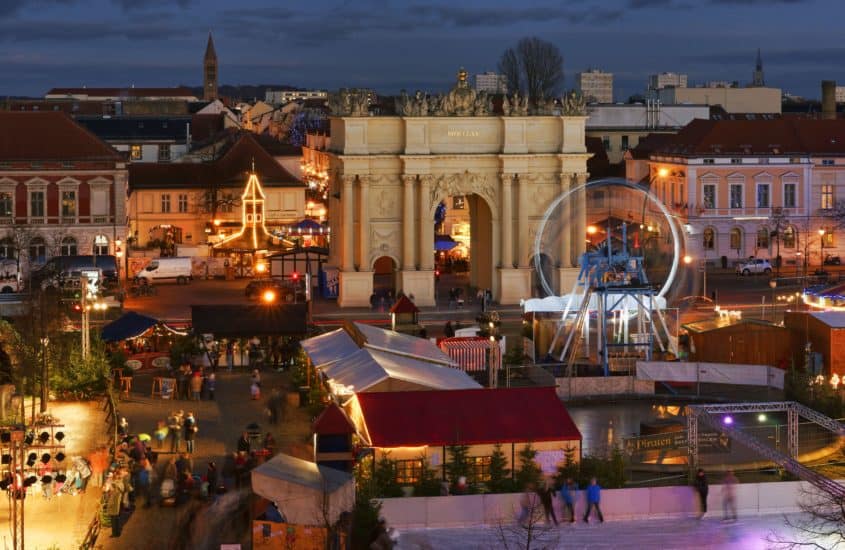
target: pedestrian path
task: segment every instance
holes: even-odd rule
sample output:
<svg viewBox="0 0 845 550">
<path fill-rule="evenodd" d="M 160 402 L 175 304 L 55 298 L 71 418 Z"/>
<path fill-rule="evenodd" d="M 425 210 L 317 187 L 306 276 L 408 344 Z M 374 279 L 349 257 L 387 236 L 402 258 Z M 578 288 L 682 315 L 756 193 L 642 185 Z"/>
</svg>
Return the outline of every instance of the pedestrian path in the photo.
<svg viewBox="0 0 845 550">
<path fill-rule="evenodd" d="M 799 540 L 795 529 L 787 526 L 783 515 L 742 517 L 736 522 L 722 522 L 718 515 L 700 520 L 694 518 L 635 521 L 610 521 L 586 524 L 581 522 L 548 527 L 541 523 L 537 527 L 531 547 L 573 550 L 585 549 L 644 550 L 649 549 L 672 550 L 702 549 L 709 550 L 763 550 L 773 547 L 769 539 L 778 536 Z M 444 529 L 407 530 L 399 533 L 398 550 L 464 550 L 514 547 L 525 547 L 526 532 L 510 525 L 500 527 L 475 527 Z M 799 521 L 804 517 L 799 514 L 788 516 L 791 521 Z M 815 539 L 821 547 L 830 547 L 824 540 Z M 511 542 L 507 547 L 503 541 L 503 535 Z"/>
</svg>

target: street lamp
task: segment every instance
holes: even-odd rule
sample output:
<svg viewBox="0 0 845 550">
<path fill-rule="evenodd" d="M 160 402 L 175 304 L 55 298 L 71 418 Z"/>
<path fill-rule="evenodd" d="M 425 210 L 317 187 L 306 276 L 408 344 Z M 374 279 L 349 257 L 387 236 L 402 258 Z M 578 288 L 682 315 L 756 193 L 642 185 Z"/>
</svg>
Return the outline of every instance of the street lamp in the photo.
<svg viewBox="0 0 845 550">
<path fill-rule="evenodd" d="M 42 378 L 41 390 L 40 411 L 42 413 L 47 413 L 47 405 L 49 394 L 49 381 L 48 374 L 49 374 L 47 358 L 47 350 L 49 342 L 49 337 L 45 336 L 41 338 L 42 351 L 41 349 L 42 357 L 42 370 L 41 374 Z"/>
<path fill-rule="evenodd" d="M 769 285 L 772 291 L 772 296 L 771 300 L 772 304 L 772 321 L 775 322 L 775 290 L 777 286 L 777 281 L 773 278 L 769 280 Z"/>
<path fill-rule="evenodd" d="M 824 228 L 820 228 L 818 231 L 820 238 L 820 270 L 823 270 L 824 266 L 824 255 L 823 251 L 824 247 L 824 236 L 826 232 Z"/>
</svg>

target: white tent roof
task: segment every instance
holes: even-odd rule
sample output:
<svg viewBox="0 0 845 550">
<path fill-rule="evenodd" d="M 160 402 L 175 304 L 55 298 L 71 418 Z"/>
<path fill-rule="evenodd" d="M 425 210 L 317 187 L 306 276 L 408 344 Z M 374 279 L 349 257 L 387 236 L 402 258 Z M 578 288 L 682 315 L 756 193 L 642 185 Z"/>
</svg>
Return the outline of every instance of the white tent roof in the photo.
<svg viewBox="0 0 845 550">
<path fill-rule="evenodd" d="M 351 510 L 354 503 L 354 483 L 352 474 L 283 454 L 279 454 L 267 462 L 253 469 L 251 473 L 251 483 L 253 492 L 270 501 L 275 502 L 288 522 L 306 525 L 318 525 L 322 523 L 324 496 L 328 495 L 328 514 L 333 523 L 342 512 Z"/>
<path fill-rule="evenodd" d="M 401 355 L 415 356 L 421 359 L 446 365 L 455 365 L 454 361 L 434 344 L 429 340 L 412 336 L 362 323 L 355 323 L 355 327 L 363 335 L 366 340 L 365 346 Z"/>
<path fill-rule="evenodd" d="M 328 333 L 323 334 L 301 341 L 301 345 L 313 364 L 317 367 L 323 366 L 348 356 L 358 351 L 359 348 L 346 331 L 341 328 Z"/>
<path fill-rule="evenodd" d="M 454 368 L 370 348 L 364 348 L 349 356 L 325 366 L 321 369 L 332 385 L 339 389 L 343 388 L 346 392 L 361 392 L 389 378 L 415 383 L 428 388 L 440 390 L 475 389 L 482 387 L 463 371 Z"/>
</svg>

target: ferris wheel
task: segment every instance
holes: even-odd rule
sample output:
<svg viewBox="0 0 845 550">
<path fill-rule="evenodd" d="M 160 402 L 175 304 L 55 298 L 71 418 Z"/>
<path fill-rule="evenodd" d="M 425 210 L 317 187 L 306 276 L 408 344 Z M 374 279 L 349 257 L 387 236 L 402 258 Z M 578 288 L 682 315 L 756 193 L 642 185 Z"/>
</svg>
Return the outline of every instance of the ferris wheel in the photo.
<svg viewBox="0 0 845 550">
<path fill-rule="evenodd" d="M 534 259 L 538 290 L 546 296 L 523 301 L 526 313 L 559 313 L 546 356 L 569 362 L 570 366 L 581 361 L 603 365 L 605 374 L 612 370 L 629 369 L 636 359 L 651 359 L 655 353 L 678 355 L 677 322 L 665 316 L 666 298 L 679 272 L 684 237 L 678 219 L 656 195 L 640 185 L 618 178 L 592 180 L 570 189 L 553 200 L 540 219 L 534 241 Z M 548 258 L 554 258 L 569 276 L 559 275 L 556 286 L 549 268 Z M 572 265 L 568 267 L 561 250 L 572 250 Z M 590 218 L 594 223 L 584 227 L 578 225 Z M 653 281 L 651 275 L 659 273 L 661 282 Z M 571 280 L 571 289 L 563 288 Z"/>
</svg>

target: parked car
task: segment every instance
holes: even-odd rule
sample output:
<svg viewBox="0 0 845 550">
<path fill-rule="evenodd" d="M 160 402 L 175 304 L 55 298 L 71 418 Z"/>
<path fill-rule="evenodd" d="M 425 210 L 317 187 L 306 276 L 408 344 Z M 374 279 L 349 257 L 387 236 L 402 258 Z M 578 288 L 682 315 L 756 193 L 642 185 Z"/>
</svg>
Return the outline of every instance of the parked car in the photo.
<svg viewBox="0 0 845 550">
<path fill-rule="evenodd" d="M 150 284 L 154 281 L 169 279 L 174 279 L 177 284 L 187 284 L 192 278 L 192 266 L 190 257 L 164 257 L 155 259 L 148 264 L 143 270 L 137 274 L 136 278 L 139 282 Z"/>
<path fill-rule="evenodd" d="M 837 255 L 826 254 L 824 261 L 824 265 L 837 265 L 835 266 L 841 265 L 841 261 L 840 257 Z"/>
<path fill-rule="evenodd" d="M 772 273 L 772 267 L 769 260 L 763 259 L 753 258 L 736 265 L 736 273 L 743 276 L 762 274 L 768 275 Z"/>
</svg>

